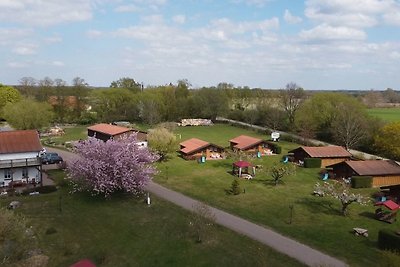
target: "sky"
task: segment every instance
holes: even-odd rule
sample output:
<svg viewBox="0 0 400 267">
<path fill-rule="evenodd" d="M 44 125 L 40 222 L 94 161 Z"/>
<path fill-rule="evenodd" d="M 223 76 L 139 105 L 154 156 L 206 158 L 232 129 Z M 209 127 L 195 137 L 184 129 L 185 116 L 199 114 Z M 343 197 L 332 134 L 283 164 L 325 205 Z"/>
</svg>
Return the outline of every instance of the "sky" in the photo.
<svg viewBox="0 0 400 267">
<path fill-rule="evenodd" d="M 0 0 L 0 84 L 17 85 L 22 77 L 32 77 L 38 80 L 48 77 L 52 79 L 60 78 L 71 84 L 73 77 L 82 77 L 90 86 L 109 86 L 111 82 L 123 77 L 130 77 L 145 85 L 165 85 L 186 78 L 194 87 L 215 86 L 221 82 L 253 88 L 284 88 L 286 84 L 293 82 L 307 90 L 384 90 L 389 87 L 400 91 L 400 0 L 147 0 Z"/>
</svg>

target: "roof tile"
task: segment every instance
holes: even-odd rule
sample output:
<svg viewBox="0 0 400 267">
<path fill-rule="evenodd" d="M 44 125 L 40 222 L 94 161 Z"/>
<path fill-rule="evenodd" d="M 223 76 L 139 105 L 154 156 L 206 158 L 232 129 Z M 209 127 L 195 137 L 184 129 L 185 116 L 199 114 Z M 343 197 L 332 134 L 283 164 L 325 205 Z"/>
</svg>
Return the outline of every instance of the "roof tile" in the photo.
<svg viewBox="0 0 400 267">
<path fill-rule="evenodd" d="M 0 154 L 12 153 L 35 152 L 40 152 L 43 148 L 40 142 L 39 136 L 37 130 L 19 130 L 17 131 L 8 131 L 0 132 Z"/>
</svg>

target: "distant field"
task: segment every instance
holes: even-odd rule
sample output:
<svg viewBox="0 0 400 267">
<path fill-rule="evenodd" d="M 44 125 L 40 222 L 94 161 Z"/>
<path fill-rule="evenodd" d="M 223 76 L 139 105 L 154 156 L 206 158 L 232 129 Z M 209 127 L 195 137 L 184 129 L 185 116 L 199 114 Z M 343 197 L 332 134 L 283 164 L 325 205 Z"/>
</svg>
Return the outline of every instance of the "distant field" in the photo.
<svg viewBox="0 0 400 267">
<path fill-rule="evenodd" d="M 371 108 L 373 109 L 368 109 L 368 113 L 373 116 L 380 118 L 385 121 L 390 122 L 400 121 L 400 108 Z"/>
</svg>

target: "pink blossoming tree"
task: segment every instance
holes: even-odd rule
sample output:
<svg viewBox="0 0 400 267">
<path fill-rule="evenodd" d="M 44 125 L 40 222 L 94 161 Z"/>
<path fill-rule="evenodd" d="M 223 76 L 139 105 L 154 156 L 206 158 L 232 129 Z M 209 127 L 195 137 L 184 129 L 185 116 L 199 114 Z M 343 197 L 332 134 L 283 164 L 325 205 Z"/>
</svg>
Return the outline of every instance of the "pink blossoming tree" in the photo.
<svg viewBox="0 0 400 267">
<path fill-rule="evenodd" d="M 107 197 L 112 193 L 116 191 L 123 191 L 138 195 L 156 172 L 155 167 L 151 164 L 159 158 L 153 154 L 146 148 L 136 145 L 136 135 L 132 134 L 117 140 L 109 140 L 105 142 L 95 138 L 91 138 L 76 145 L 75 149 L 79 157 L 68 166 L 68 177 L 72 183 L 74 192 L 81 191 L 87 191 L 91 192 L 95 195 L 102 194 Z"/>
</svg>

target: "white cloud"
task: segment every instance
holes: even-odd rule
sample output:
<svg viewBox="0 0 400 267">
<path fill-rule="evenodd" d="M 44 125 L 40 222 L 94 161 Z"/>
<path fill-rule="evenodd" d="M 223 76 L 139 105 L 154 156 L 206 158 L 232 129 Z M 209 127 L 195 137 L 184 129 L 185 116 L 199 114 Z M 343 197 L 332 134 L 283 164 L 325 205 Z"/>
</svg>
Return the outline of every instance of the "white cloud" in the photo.
<svg viewBox="0 0 400 267">
<path fill-rule="evenodd" d="M 61 67 L 65 65 L 64 62 L 60 61 L 55 61 L 51 62 L 51 65 L 54 66 Z"/>
<path fill-rule="evenodd" d="M 67 1 L 63 0 L 41 1 L 23 0 L 12 0 L 13 4 L 3 4 L 0 14 L 0 21 L 14 22 L 34 26 L 46 26 L 58 24 L 66 22 L 84 21 L 92 18 L 92 0 L 71 0 Z"/>
<path fill-rule="evenodd" d="M 48 44 L 60 43 L 62 42 L 62 38 L 59 36 L 50 36 L 52 37 L 48 37 L 44 38 L 44 42 Z"/>
<path fill-rule="evenodd" d="M 138 5 L 133 4 L 130 4 L 126 5 L 122 5 L 118 6 L 113 10 L 116 12 L 122 13 L 129 12 L 137 12 L 141 10 L 142 9 L 137 6 Z"/>
<path fill-rule="evenodd" d="M 324 41 L 341 40 L 345 41 L 356 40 L 365 40 L 367 36 L 365 32 L 361 30 L 356 29 L 347 27 L 335 27 L 325 24 L 321 24 L 312 29 L 308 30 L 304 30 L 299 33 L 300 38 L 306 41 Z"/>
<path fill-rule="evenodd" d="M 32 55 L 37 53 L 38 46 L 35 44 L 31 44 L 25 43 L 15 46 L 12 50 L 12 52 L 19 55 Z"/>
<path fill-rule="evenodd" d="M 7 45 L 15 41 L 25 37 L 31 36 L 34 32 L 32 29 L 20 28 L 0 28 L 0 45 Z"/>
<path fill-rule="evenodd" d="M 248 5 L 252 5 L 256 6 L 261 7 L 265 5 L 269 2 L 271 2 L 271 0 L 232 0 L 232 2 L 238 4 L 243 3 Z"/>
<path fill-rule="evenodd" d="M 28 64 L 24 62 L 20 62 L 10 61 L 12 62 L 8 62 L 7 65 L 8 67 L 13 68 L 24 68 L 28 66 Z"/>
<path fill-rule="evenodd" d="M 393 20 L 388 19 L 387 14 L 399 14 L 400 10 L 400 2 L 393 0 L 354 0 L 350 1 L 346 0 L 334 0 L 330 1 L 322 0 L 307 0 L 306 5 L 305 14 L 308 18 L 333 25 L 339 26 L 337 25 L 363 28 L 368 27 L 372 27 L 382 23 L 381 18 L 384 17 L 384 22 L 397 25 L 397 20 L 391 21 Z"/>
<path fill-rule="evenodd" d="M 95 38 L 99 37 L 103 35 L 103 32 L 98 30 L 90 30 L 86 32 L 86 36 L 88 36 L 90 38 Z"/>
<path fill-rule="evenodd" d="M 296 24 L 302 22 L 302 18 L 300 17 L 295 16 L 291 14 L 291 13 L 287 8 L 284 13 L 284 19 L 287 23 L 292 24 Z"/>
<path fill-rule="evenodd" d="M 172 20 L 176 23 L 180 24 L 184 24 L 186 21 L 186 16 L 184 15 L 175 15 L 177 16 L 173 16 Z"/>
</svg>

